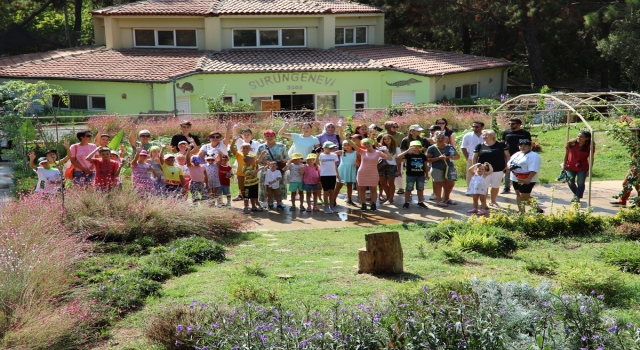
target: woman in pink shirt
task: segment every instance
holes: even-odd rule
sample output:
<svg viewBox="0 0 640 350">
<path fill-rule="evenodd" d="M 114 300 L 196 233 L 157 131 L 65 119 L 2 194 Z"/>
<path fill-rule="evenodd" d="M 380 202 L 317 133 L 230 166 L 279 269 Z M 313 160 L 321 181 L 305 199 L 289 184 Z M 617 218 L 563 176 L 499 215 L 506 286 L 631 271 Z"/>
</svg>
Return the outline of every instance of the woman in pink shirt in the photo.
<svg viewBox="0 0 640 350">
<path fill-rule="evenodd" d="M 77 133 L 76 136 L 80 142 L 75 144 L 71 145 L 70 150 L 71 156 L 70 160 L 74 168 L 73 173 L 73 181 L 75 184 L 84 185 L 93 183 L 95 175 L 91 161 L 86 160 L 86 156 L 92 153 L 97 147 L 95 144 L 91 143 L 92 134 L 90 130 L 85 130 Z"/>
<path fill-rule="evenodd" d="M 576 138 L 571 140 L 567 143 L 565 156 L 562 168 L 567 171 L 569 178 L 568 184 L 574 195 L 572 202 L 580 202 L 584 194 L 586 178 L 589 174 L 590 163 L 593 164 L 593 156 L 590 160 L 590 154 L 595 154 L 595 143 L 593 143 L 593 152 L 591 152 L 591 133 L 586 130 L 581 130 Z"/>
</svg>

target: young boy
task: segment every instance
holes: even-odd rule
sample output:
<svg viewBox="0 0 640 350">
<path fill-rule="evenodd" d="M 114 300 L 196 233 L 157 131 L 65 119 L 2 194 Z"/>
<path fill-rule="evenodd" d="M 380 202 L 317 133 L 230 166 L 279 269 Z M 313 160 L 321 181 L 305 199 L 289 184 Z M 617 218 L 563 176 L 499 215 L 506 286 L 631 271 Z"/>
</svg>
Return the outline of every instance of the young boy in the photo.
<svg viewBox="0 0 640 350">
<path fill-rule="evenodd" d="M 160 157 L 160 161 L 164 177 L 165 185 L 163 191 L 165 195 L 179 195 L 182 193 L 182 189 L 186 190 L 185 182 L 182 168 L 175 165 L 175 156 L 171 154 L 164 155 L 166 145 L 163 145 L 161 150 Z"/>
<path fill-rule="evenodd" d="M 191 156 L 191 150 L 189 149 L 186 156 L 186 165 L 190 175 L 190 182 L 189 187 L 191 194 L 191 198 L 194 203 L 200 200 L 204 200 L 208 199 L 208 182 L 206 170 L 202 163 L 202 159 L 197 155 Z"/>
<path fill-rule="evenodd" d="M 421 152 L 422 146 L 423 148 L 421 141 L 415 140 L 416 141 L 411 141 L 409 149 L 397 156 L 397 160 L 400 161 L 406 158 L 406 177 L 405 202 L 403 208 L 408 209 L 412 198 L 412 192 L 415 184 L 418 197 L 418 202 L 417 206 L 421 208 L 428 209 L 428 207 L 423 203 L 424 199 L 424 182 L 429 179 L 427 161 L 426 155 Z"/>
<path fill-rule="evenodd" d="M 258 192 L 259 184 L 258 173 L 262 168 L 258 168 L 257 164 L 263 160 L 266 150 L 262 152 L 257 160 L 254 155 L 248 154 L 243 156 L 244 164 L 242 171 L 244 174 L 244 192 L 243 196 L 244 202 L 244 208 L 243 213 L 248 214 L 252 211 L 255 212 L 263 212 L 262 208 L 258 206 Z M 249 210 L 249 200 L 253 209 Z"/>
<path fill-rule="evenodd" d="M 336 202 L 335 204 L 334 192 L 336 184 L 336 181 L 341 181 L 337 168 L 339 159 L 338 155 L 331 152 L 338 146 L 329 140 L 323 143 L 323 152 L 318 155 L 318 159 L 320 170 L 320 181 L 324 194 L 323 200 L 324 204 L 324 213 L 328 214 L 333 213 L 332 206 L 335 210 Z"/>
<path fill-rule="evenodd" d="M 220 162 L 218 166 L 218 176 L 220 185 L 217 190 L 218 200 L 218 206 L 222 206 L 222 196 L 225 195 L 227 200 L 226 202 L 226 206 L 229 207 L 231 206 L 231 199 L 230 184 L 231 178 L 234 174 L 232 168 L 229 164 L 229 157 L 226 155 L 221 155 Z"/>
<path fill-rule="evenodd" d="M 275 198 L 277 202 L 276 209 L 283 209 L 285 208 L 280 198 L 280 187 L 279 183 L 282 178 L 282 174 L 280 170 L 277 169 L 277 162 L 270 162 L 268 165 L 268 169 L 266 169 L 265 178 L 265 187 L 267 191 L 267 203 L 272 203 L 272 199 Z M 271 204 L 268 205 L 271 207 Z"/>
<path fill-rule="evenodd" d="M 240 147 L 241 151 L 239 153 L 236 147 L 236 143 L 233 142 L 230 149 L 236 160 L 238 164 L 236 175 L 238 183 L 239 192 L 238 196 L 238 200 L 243 200 L 242 196 L 244 195 L 245 179 L 245 174 L 242 170 L 245 164 L 244 158 L 247 154 L 248 156 L 251 149 L 251 143 L 243 143 Z"/>
<path fill-rule="evenodd" d="M 35 152 L 30 152 L 29 155 L 30 160 L 29 165 L 38 175 L 38 181 L 35 190 L 36 193 L 55 193 L 60 190 L 62 181 L 62 176 L 59 169 L 51 166 L 49 160 L 44 157 L 39 158 L 38 161 L 39 166 L 37 168 L 34 163 L 36 156 Z"/>
<path fill-rule="evenodd" d="M 290 211 L 296 211 L 296 195 L 299 194 L 300 210 L 303 211 L 305 210 L 304 204 L 303 181 L 301 171 L 304 166 L 302 163 L 303 158 L 300 153 L 293 153 L 291 157 L 292 157 L 287 163 L 287 167 L 284 168 L 284 171 L 289 170 L 290 174 L 289 183 L 289 190 L 291 193 L 291 204 Z"/>
<path fill-rule="evenodd" d="M 110 191 L 113 187 L 117 186 L 117 181 L 119 177 L 120 163 L 111 160 L 111 150 L 107 147 L 98 147 L 92 151 L 89 155 L 86 156 L 85 160 L 91 163 L 95 168 L 94 186 L 99 190 L 106 191 Z M 95 152 L 99 152 L 100 158 L 94 158 Z"/>
</svg>

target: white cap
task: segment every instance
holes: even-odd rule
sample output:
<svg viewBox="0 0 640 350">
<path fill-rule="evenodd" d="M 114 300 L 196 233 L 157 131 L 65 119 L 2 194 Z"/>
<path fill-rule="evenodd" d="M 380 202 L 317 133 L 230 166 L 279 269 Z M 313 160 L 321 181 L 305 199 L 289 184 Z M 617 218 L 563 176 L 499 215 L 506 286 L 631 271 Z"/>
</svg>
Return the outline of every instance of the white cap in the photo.
<svg viewBox="0 0 640 350">
<path fill-rule="evenodd" d="M 139 135 L 147 134 L 151 135 L 151 132 L 148 130 L 141 130 L 138 135 L 141 136 Z"/>
</svg>

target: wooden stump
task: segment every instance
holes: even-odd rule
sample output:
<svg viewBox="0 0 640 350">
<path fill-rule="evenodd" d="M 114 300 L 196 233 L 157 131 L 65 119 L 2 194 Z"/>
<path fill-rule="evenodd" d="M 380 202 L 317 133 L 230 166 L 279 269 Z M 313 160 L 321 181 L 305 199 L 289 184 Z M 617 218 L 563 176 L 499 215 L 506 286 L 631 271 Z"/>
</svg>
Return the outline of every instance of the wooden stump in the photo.
<svg viewBox="0 0 640 350">
<path fill-rule="evenodd" d="M 358 273 L 389 274 L 396 274 L 403 273 L 403 252 L 398 232 L 382 232 L 378 233 L 365 234 L 366 248 L 358 249 L 358 256 L 359 260 L 358 267 Z"/>
</svg>

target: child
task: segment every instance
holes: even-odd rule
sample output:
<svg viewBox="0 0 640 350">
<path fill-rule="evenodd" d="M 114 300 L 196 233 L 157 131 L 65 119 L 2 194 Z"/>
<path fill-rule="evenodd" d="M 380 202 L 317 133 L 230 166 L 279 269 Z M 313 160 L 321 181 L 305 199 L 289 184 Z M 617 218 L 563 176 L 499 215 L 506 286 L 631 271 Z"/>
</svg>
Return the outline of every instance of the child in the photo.
<svg viewBox="0 0 640 350">
<path fill-rule="evenodd" d="M 305 210 L 304 204 L 304 198 L 302 172 L 304 165 L 302 162 L 303 156 L 299 153 L 293 153 L 290 160 L 287 162 L 287 166 L 284 170 L 289 170 L 290 175 L 289 182 L 289 190 L 291 193 L 291 204 L 290 211 L 294 211 L 297 209 L 295 203 L 296 199 L 296 195 L 299 194 L 300 208 L 301 212 Z"/>
<path fill-rule="evenodd" d="M 157 193 L 163 193 L 166 183 L 165 182 L 164 175 L 162 167 L 161 155 L 161 151 L 160 147 L 156 146 L 152 146 L 149 148 L 150 158 L 150 166 L 152 170 L 153 168 L 155 178 L 154 179 L 154 188 Z"/>
<path fill-rule="evenodd" d="M 45 156 L 38 159 L 39 166 L 37 167 L 33 164 L 36 157 L 35 152 L 30 152 L 29 155 L 30 160 L 29 165 L 38 174 L 38 181 L 35 190 L 36 193 L 56 193 L 61 189 L 62 177 L 60 170 L 58 168 L 52 167 L 50 162 Z"/>
<path fill-rule="evenodd" d="M 202 163 L 202 159 L 197 155 L 191 156 L 191 149 L 188 149 L 186 156 L 186 165 L 190 175 L 190 181 L 189 188 L 191 193 L 192 201 L 195 202 L 208 199 L 208 182 L 207 173 L 205 167 Z"/>
<path fill-rule="evenodd" d="M 341 180 L 337 184 L 334 193 L 334 202 L 342 187 L 343 183 L 346 184 L 347 194 L 346 199 L 346 203 L 353 206 L 357 205 L 352 200 L 352 196 L 353 186 L 356 181 L 356 168 L 355 164 L 357 156 L 356 147 L 358 146 L 350 140 L 343 140 L 343 152 L 341 156 L 340 164 L 338 167 L 338 171 Z"/>
<path fill-rule="evenodd" d="M 172 154 L 163 155 L 167 146 L 163 144 L 160 155 L 160 160 L 164 177 L 165 185 L 163 189 L 163 193 L 168 196 L 173 194 L 174 195 L 180 195 L 184 191 L 186 191 L 185 180 L 184 181 L 183 171 L 181 167 L 175 165 L 175 156 Z"/>
<path fill-rule="evenodd" d="M 254 155 L 248 154 L 243 156 L 244 166 L 243 164 L 242 170 L 244 177 L 244 191 L 243 195 L 244 203 L 244 208 L 243 213 L 248 214 L 252 211 L 255 212 L 263 212 L 262 208 L 258 206 L 258 191 L 259 185 L 258 172 L 263 168 L 258 168 L 256 164 L 262 161 L 266 152 L 266 150 L 262 152 L 257 160 Z M 249 200 L 251 203 L 253 209 L 249 210 Z"/>
<path fill-rule="evenodd" d="M 251 147 L 251 143 L 243 143 L 240 147 L 241 151 L 238 153 L 235 142 L 233 142 L 230 149 L 232 153 L 236 159 L 238 164 L 238 169 L 236 173 L 238 184 L 239 192 L 238 196 L 238 200 L 243 200 L 242 196 L 244 193 L 245 173 L 242 170 L 245 163 L 243 158 L 250 153 Z"/>
<path fill-rule="evenodd" d="M 215 205 L 215 199 L 217 196 L 217 191 L 220 186 L 219 168 L 218 164 L 219 158 L 219 152 L 215 155 L 205 155 L 205 170 L 207 174 L 208 187 L 209 193 L 210 198 L 214 199 L 213 205 Z"/>
<path fill-rule="evenodd" d="M 424 187 L 425 181 L 428 181 L 429 177 L 426 155 L 421 152 L 422 144 L 419 140 L 410 141 L 410 146 L 408 150 L 399 154 L 396 159 L 399 161 L 406 159 L 406 177 L 405 202 L 402 208 L 408 209 L 413 198 L 411 193 L 415 186 L 417 191 L 418 201 L 417 206 L 424 209 L 429 209 L 423 202 L 424 200 Z"/>
<path fill-rule="evenodd" d="M 334 210 L 336 206 L 336 197 L 334 194 L 337 181 L 341 181 L 341 179 L 337 169 L 339 159 L 338 155 L 331 152 L 338 146 L 329 140 L 323 143 L 323 152 L 317 157 L 320 164 L 320 180 L 324 194 L 324 213 L 328 214 L 333 213 L 332 206 Z"/>
<path fill-rule="evenodd" d="M 185 191 L 188 191 L 191 178 L 190 172 L 188 167 L 187 164 L 187 158 L 186 153 L 184 154 L 180 153 L 177 153 L 173 155 L 175 155 L 175 159 L 177 163 L 177 167 L 178 165 L 183 171 L 184 180 L 185 184 Z"/>
<path fill-rule="evenodd" d="M 155 174 L 155 172 L 148 161 L 148 152 L 141 147 L 139 147 L 131 163 L 132 182 L 135 190 L 141 195 L 147 195 L 151 193 L 154 187 L 151 174 Z"/>
<path fill-rule="evenodd" d="M 306 158 L 306 165 L 302 168 L 301 173 L 303 180 L 303 188 L 306 192 L 307 206 L 306 212 L 319 211 L 319 209 L 317 206 L 317 199 L 319 195 L 318 185 L 320 180 L 319 172 L 319 168 L 316 163 L 317 155 L 313 153 L 309 153 Z M 313 207 L 311 204 L 311 198 L 313 194 Z"/>
<path fill-rule="evenodd" d="M 493 168 L 487 161 L 483 164 L 479 163 L 473 165 L 469 168 L 469 172 L 473 172 L 474 174 L 469 183 L 469 191 L 473 197 L 473 209 L 471 209 L 466 213 L 481 215 L 486 215 L 489 211 L 486 201 L 488 187 L 485 181 L 485 179 L 493 173 Z M 478 200 L 479 198 L 483 209 L 478 210 Z"/>
<path fill-rule="evenodd" d="M 285 207 L 282 203 L 280 196 L 280 180 L 282 179 L 282 175 L 281 171 L 277 169 L 278 165 L 277 162 L 270 162 L 266 170 L 265 177 L 265 187 L 267 191 L 267 203 L 272 203 L 272 198 L 275 198 L 277 202 L 276 209 L 284 209 Z M 271 208 L 271 204 L 269 204 L 269 208 Z"/>
<path fill-rule="evenodd" d="M 118 163 L 119 167 L 119 173 L 117 177 L 117 185 L 119 189 L 122 189 L 122 178 L 120 174 L 120 170 L 122 170 L 123 166 L 123 162 L 122 158 L 124 157 L 124 146 L 125 145 L 121 144 L 121 150 L 120 154 L 114 150 L 112 150 L 110 156 L 110 160 L 114 161 L 114 162 Z"/>
<path fill-rule="evenodd" d="M 217 166 L 218 170 L 219 187 L 217 189 L 218 202 L 218 206 L 222 207 L 222 195 L 225 195 L 227 200 L 226 204 L 227 208 L 231 206 L 231 202 L 230 181 L 233 175 L 234 175 L 231 167 L 229 164 L 229 156 L 225 155 L 218 154 L 221 155 L 220 164 Z"/>
<path fill-rule="evenodd" d="M 95 168 L 94 186 L 99 190 L 106 191 L 110 191 L 113 187 L 117 186 L 117 181 L 119 176 L 120 164 L 117 162 L 111 160 L 111 150 L 107 147 L 98 147 L 86 156 L 85 160 L 91 163 Z M 100 158 L 94 158 L 94 156 L 97 152 L 100 154 Z"/>
</svg>

